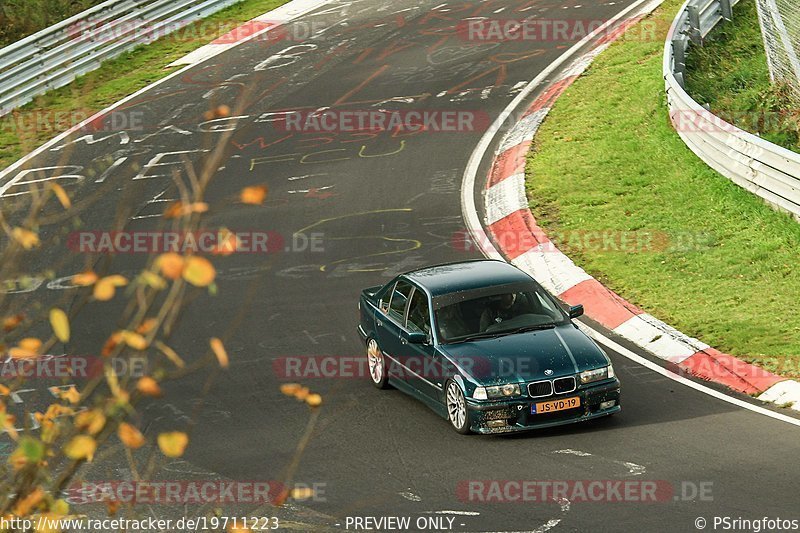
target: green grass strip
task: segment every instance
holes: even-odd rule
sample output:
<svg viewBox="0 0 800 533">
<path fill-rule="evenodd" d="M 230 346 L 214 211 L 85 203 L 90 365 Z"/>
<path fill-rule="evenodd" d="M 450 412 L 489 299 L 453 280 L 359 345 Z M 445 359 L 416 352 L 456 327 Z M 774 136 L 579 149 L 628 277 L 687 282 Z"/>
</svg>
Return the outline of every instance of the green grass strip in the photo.
<svg viewBox="0 0 800 533">
<path fill-rule="evenodd" d="M 527 193 L 534 215 L 573 260 L 612 289 L 655 316 L 717 348 L 786 375 L 800 377 L 800 313 L 795 312 L 800 294 L 800 225 L 710 169 L 685 146 L 669 123 L 661 68 L 664 36 L 681 3 L 669 0 L 653 16 L 659 29 L 656 40 L 628 39 L 614 43 L 558 101 L 536 137 L 527 167 Z M 622 232 L 663 232 L 669 237 L 664 247 L 623 252 L 588 245 L 572 236 L 594 231 Z"/>
</svg>

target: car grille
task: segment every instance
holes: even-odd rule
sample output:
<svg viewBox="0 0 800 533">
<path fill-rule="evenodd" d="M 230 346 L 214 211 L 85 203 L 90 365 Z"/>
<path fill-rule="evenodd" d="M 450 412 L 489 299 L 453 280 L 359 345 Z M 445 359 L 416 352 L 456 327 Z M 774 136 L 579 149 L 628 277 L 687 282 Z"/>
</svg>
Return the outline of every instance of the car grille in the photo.
<svg viewBox="0 0 800 533">
<path fill-rule="evenodd" d="M 576 389 L 576 381 L 573 375 L 568 377 L 557 378 L 553 382 L 553 388 L 556 394 L 560 394 L 572 392 Z"/>
<path fill-rule="evenodd" d="M 540 381 L 531 383 L 528 386 L 528 392 L 531 397 L 542 397 L 551 395 L 553 393 L 553 389 L 552 382 L 548 380 L 544 381 Z"/>
</svg>

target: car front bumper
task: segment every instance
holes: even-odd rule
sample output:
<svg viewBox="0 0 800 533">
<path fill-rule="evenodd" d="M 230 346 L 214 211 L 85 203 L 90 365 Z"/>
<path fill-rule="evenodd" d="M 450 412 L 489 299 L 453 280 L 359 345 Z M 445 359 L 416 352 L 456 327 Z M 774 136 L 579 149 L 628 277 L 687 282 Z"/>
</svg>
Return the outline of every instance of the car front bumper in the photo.
<svg viewBox="0 0 800 533">
<path fill-rule="evenodd" d="M 484 434 L 508 433 L 582 422 L 620 412 L 620 383 L 615 379 L 583 387 L 571 393 L 536 399 L 522 397 L 511 400 L 490 402 L 480 402 L 470 399 L 466 400 L 473 432 Z M 582 404 L 575 409 L 538 414 L 531 414 L 531 407 L 534 403 L 579 395 Z M 613 406 L 601 410 L 600 403 L 614 401 Z"/>
</svg>

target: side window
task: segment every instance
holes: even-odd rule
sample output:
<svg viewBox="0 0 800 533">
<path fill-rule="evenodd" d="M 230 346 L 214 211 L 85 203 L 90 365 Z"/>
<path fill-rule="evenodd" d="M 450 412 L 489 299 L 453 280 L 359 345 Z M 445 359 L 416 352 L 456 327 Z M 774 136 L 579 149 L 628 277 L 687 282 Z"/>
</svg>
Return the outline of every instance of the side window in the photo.
<svg viewBox="0 0 800 533">
<path fill-rule="evenodd" d="M 389 308 L 387 314 L 402 324 L 405 319 L 405 310 L 412 287 L 409 283 L 401 280 L 397 282 L 392 292 Z"/>
<path fill-rule="evenodd" d="M 415 290 L 412 296 L 410 304 L 407 324 L 407 328 L 411 331 L 422 332 L 429 336 L 431 329 L 427 296 L 421 290 Z"/>
</svg>

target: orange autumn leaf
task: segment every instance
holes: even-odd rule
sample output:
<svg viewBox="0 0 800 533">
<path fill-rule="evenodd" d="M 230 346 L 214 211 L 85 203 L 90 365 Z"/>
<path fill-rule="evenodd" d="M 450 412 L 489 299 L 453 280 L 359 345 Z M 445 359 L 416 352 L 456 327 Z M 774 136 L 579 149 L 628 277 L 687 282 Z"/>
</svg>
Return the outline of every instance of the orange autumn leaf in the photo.
<svg viewBox="0 0 800 533">
<path fill-rule="evenodd" d="M 227 256 L 233 254 L 240 246 L 240 241 L 238 237 L 227 228 L 223 227 L 217 232 L 217 243 L 211 254 Z"/>
<path fill-rule="evenodd" d="M 122 341 L 122 336 L 121 332 L 114 332 L 107 340 L 104 345 L 100 354 L 104 357 L 108 357 Z"/>
<path fill-rule="evenodd" d="M 169 252 L 160 255 L 155 261 L 155 265 L 166 278 L 176 280 L 180 278 L 185 268 L 185 262 L 182 256 L 173 252 Z"/>
<path fill-rule="evenodd" d="M 137 449 L 144 445 L 145 439 L 141 432 L 131 424 L 123 422 L 119 425 L 117 434 L 121 442 L 127 447 L 133 449 Z"/>
<path fill-rule="evenodd" d="M 68 342 L 70 338 L 70 327 L 69 320 L 65 312 L 58 308 L 51 308 L 49 315 L 50 323 L 55 335 L 58 339 L 60 341 L 64 343 Z"/>
<path fill-rule="evenodd" d="M 280 391 L 284 394 L 288 396 L 293 396 L 303 387 L 296 383 L 288 383 L 280 385 Z"/>
<path fill-rule="evenodd" d="M 80 394 L 77 390 L 74 385 L 65 390 L 66 391 L 58 389 L 56 395 L 60 398 L 66 400 L 75 406 L 80 400 Z"/>
<path fill-rule="evenodd" d="M 159 434 L 157 439 L 158 445 L 163 454 L 168 457 L 175 458 L 182 456 L 189 442 L 188 437 L 184 432 L 168 432 Z"/>
<path fill-rule="evenodd" d="M 36 489 L 23 498 L 18 501 L 12 511 L 15 516 L 22 517 L 28 516 L 36 506 L 43 501 L 45 494 L 44 490 L 40 487 L 37 487 Z"/>
<path fill-rule="evenodd" d="M 115 516 L 120 506 L 120 501 L 118 500 L 106 500 L 106 505 L 109 516 Z"/>
<path fill-rule="evenodd" d="M 38 357 L 38 352 L 43 344 L 38 338 L 24 338 L 19 341 L 17 346 L 9 349 L 9 355 L 14 359 L 21 359 L 34 358 Z"/>
<path fill-rule="evenodd" d="M 101 409 L 91 409 L 89 410 L 78 413 L 75 418 L 75 425 L 80 431 L 85 431 L 91 435 L 95 435 L 101 431 L 105 425 L 107 419 Z"/>
<path fill-rule="evenodd" d="M 156 397 L 160 396 L 162 392 L 159 385 L 157 381 L 151 377 L 145 376 L 138 380 L 136 387 L 137 390 L 146 396 Z"/>
<path fill-rule="evenodd" d="M 309 395 L 310 394 L 310 390 L 306 387 L 301 387 L 301 388 L 297 390 L 294 394 L 295 398 L 301 401 L 305 401 L 306 399 Z"/>
<path fill-rule="evenodd" d="M 253 205 L 261 205 L 265 201 L 268 192 L 268 188 L 262 184 L 257 186 L 249 186 L 242 189 L 240 195 L 240 199 L 242 203 Z"/>
<path fill-rule="evenodd" d="M 86 460 L 91 462 L 96 451 L 97 443 L 93 437 L 86 435 L 78 435 L 69 441 L 64 448 L 64 454 L 69 458 L 75 460 Z"/>
<path fill-rule="evenodd" d="M 0 384 L 0 396 L 7 396 L 10 394 L 11 390 L 6 386 L 2 384 Z"/>
<path fill-rule="evenodd" d="M 183 278 L 192 285 L 199 287 L 205 287 L 209 285 L 214 281 L 216 274 L 216 270 L 210 261 L 202 257 L 196 256 L 189 256 L 186 261 L 186 267 L 183 272 Z"/>
<path fill-rule="evenodd" d="M 88 286 L 92 285 L 98 281 L 99 277 L 95 272 L 91 271 L 87 271 L 74 275 L 72 281 L 75 285 L 80 286 Z"/>
<path fill-rule="evenodd" d="M 40 240 L 38 234 L 25 228 L 17 227 L 12 228 L 12 236 L 24 249 L 28 250 L 40 245 Z"/>
<path fill-rule="evenodd" d="M 140 334 L 145 335 L 151 331 L 155 328 L 159 321 L 155 318 L 151 317 L 144 320 L 136 329 L 136 333 Z"/>
<path fill-rule="evenodd" d="M 194 213 L 203 213 L 208 211 L 208 204 L 204 202 L 197 202 L 189 204 L 185 204 L 180 201 L 170 204 L 164 212 L 164 217 L 168 219 L 177 218 Z"/>
<path fill-rule="evenodd" d="M 229 360 L 228 355 L 223 344 L 221 340 L 215 337 L 210 339 L 210 344 L 211 348 L 217 359 L 219 364 L 223 368 L 228 368 L 229 364 Z"/>
<path fill-rule="evenodd" d="M 23 322 L 25 318 L 25 314 L 18 314 L 10 316 L 3 318 L 3 329 L 5 332 L 9 332 L 13 330 L 19 326 Z"/>
<path fill-rule="evenodd" d="M 62 206 L 66 209 L 70 209 L 72 204 L 70 199 L 68 195 L 61 185 L 51 181 L 50 185 L 52 189 Z"/>
</svg>

